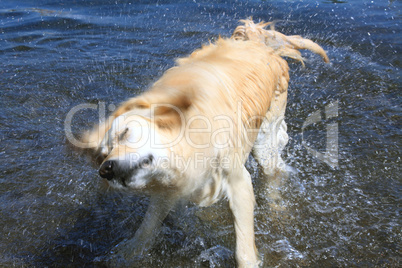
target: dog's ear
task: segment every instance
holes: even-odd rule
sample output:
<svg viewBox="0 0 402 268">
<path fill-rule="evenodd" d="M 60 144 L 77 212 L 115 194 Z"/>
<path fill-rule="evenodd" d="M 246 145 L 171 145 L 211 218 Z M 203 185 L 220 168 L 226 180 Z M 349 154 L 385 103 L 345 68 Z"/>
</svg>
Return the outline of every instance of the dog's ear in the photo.
<svg viewBox="0 0 402 268">
<path fill-rule="evenodd" d="M 154 121 L 157 126 L 162 129 L 167 129 L 172 130 L 181 127 L 184 123 L 184 118 L 181 113 L 174 110 L 171 110 L 169 113 L 165 113 L 165 114 L 154 117 Z"/>
<path fill-rule="evenodd" d="M 121 115 L 127 112 L 134 110 L 138 110 L 149 109 L 150 107 L 150 103 L 146 100 L 140 97 L 135 97 L 137 98 L 132 98 L 125 102 L 120 105 L 119 107 L 112 115 L 113 118 L 116 118 Z"/>
<path fill-rule="evenodd" d="M 182 93 L 185 92 L 170 89 L 166 89 L 165 91 L 148 92 L 140 96 L 129 100 L 124 103 L 113 113 L 113 117 L 115 118 L 125 113 L 133 110 L 137 110 L 139 115 L 148 117 L 154 121 L 158 127 L 165 129 L 173 129 L 181 126 L 184 122 L 185 114 L 192 104 L 192 103 L 188 95 Z"/>
<path fill-rule="evenodd" d="M 188 110 L 192 103 L 188 96 L 184 95 L 177 96 L 173 96 L 162 103 L 156 104 L 151 104 L 151 112 L 152 116 L 155 121 L 156 125 L 160 128 L 165 129 L 172 129 L 181 127 L 185 121 L 185 114 L 187 110 Z"/>
</svg>

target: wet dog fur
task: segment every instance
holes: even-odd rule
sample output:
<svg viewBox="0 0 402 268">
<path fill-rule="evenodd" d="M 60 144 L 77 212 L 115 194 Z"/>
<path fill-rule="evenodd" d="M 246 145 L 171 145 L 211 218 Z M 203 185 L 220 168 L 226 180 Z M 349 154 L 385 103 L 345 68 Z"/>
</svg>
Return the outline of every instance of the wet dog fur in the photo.
<svg viewBox="0 0 402 268">
<path fill-rule="evenodd" d="M 127 259 L 142 253 L 150 245 L 153 235 L 176 202 L 182 199 L 187 199 L 201 206 L 208 206 L 226 197 L 233 215 L 236 238 L 236 260 L 239 267 L 256 267 L 260 262 L 255 244 L 253 215 L 255 202 L 251 178 L 244 165 L 251 151 L 267 176 L 286 167 L 279 154 L 287 143 L 286 124 L 284 120 L 289 76 L 287 63 L 282 57 L 292 58 L 304 62 L 298 49 L 307 49 L 322 56 L 324 61 L 328 63 L 328 57 L 322 48 L 310 40 L 297 36 L 285 36 L 273 28 L 265 29 L 270 23 L 255 23 L 251 20 L 243 20 L 241 25 L 237 27 L 231 38 L 221 38 L 193 52 L 190 56 L 178 59 L 176 66 L 170 69 L 144 93 L 122 103 L 106 122 L 86 133 L 83 140 L 100 164 L 99 174 L 108 181 L 111 187 L 133 191 L 140 191 L 151 195 L 150 204 L 142 224 L 133 238 L 119 245 L 117 252 Z"/>
</svg>

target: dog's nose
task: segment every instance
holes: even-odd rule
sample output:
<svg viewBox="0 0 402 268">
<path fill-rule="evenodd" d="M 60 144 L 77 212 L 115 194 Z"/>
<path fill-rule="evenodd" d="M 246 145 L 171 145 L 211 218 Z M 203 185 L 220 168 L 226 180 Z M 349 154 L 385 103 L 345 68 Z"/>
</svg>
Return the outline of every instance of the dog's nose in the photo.
<svg viewBox="0 0 402 268">
<path fill-rule="evenodd" d="M 110 161 L 110 160 L 103 163 L 99 170 L 99 174 L 101 177 L 106 179 L 109 180 L 113 179 L 114 175 L 113 169 L 114 163 L 114 161 Z"/>
</svg>

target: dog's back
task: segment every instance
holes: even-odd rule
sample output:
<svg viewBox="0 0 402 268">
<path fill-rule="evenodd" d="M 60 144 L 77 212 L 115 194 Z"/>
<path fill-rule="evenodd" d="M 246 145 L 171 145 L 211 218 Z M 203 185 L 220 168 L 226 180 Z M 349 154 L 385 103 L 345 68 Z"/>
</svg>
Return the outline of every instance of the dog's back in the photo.
<svg viewBox="0 0 402 268">
<path fill-rule="evenodd" d="M 281 57 L 289 57 L 304 62 L 298 49 L 308 49 L 322 56 L 325 62 L 328 62 L 328 57 L 322 48 L 308 39 L 304 39 L 299 36 L 286 36 L 274 30 L 265 30 L 267 23 L 254 24 L 251 20 L 243 20 L 244 25 L 237 27 L 230 39 L 219 38 L 215 43 L 210 43 L 195 51 L 189 56 L 177 60 L 177 66 L 170 69 L 152 86 L 151 90 L 139 97 L 144 102 L 150 104 L 168 104 L 179 108 L 186 122 L 191 119 L 190 124 L 181 122 L 178 113 L 160 113 L 159 117 L 165 121 L 173 134 L 171 139 L 175 140 L 180 131 L 190 134 L 176 144 L 180 155 L 187 158 L 194 157 L 194 152 L 201 152 L 207 157 L 213 157 L 219 154 L 220 157 L 235 156 L 240 165 L 244 164 L 252 148 L 254 147 L 254 156 L 263 167 L 266 174 L 271 174 L 278 168 L 283 168 L 283 162 L 280 157 L 280 152 L 287 143 L 286 125 L 284 119 L 287 97 L 287 90 L 289 78 L 287 62 Z M 208 125 L 208 131 L 193 131 L 197 129 L 206 129 L 206 121 Z M 199 116 L 203 116 L 197 120 L 191 120 Z"/>
</svg>

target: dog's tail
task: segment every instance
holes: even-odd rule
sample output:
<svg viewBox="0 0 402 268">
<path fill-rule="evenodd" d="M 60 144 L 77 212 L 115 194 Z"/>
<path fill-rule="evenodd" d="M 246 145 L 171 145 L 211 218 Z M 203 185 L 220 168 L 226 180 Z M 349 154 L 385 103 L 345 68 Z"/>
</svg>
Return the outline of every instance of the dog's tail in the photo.
<svg viewBox="0 0 402 268">
<path fill-rule="evenodd" d="M 299 51 L 301 49 L 307 49 L 319 55 L 323 58 L 324 62 L 328 63 L 329 59 L 324 50 L 319 45 L 308 39 L 305 39 L 300 36 L 287 36 L 279 32 L 274 30 L 274 22 L 261 22 L 256 24 L 250 19 L 245 20 L 239 20 L 244 24 L 237 27 L 233 33 L 231 38 L 237 40 L 244 40 L 242 41 L 250 40 L 262 42 L 274 50 L 275 54 L 284 57 L 288 57 L 300 61 L 304 67 L 304 60 Z M 270 31 L 264 28 L 270 24 Z"/>
</svg>

